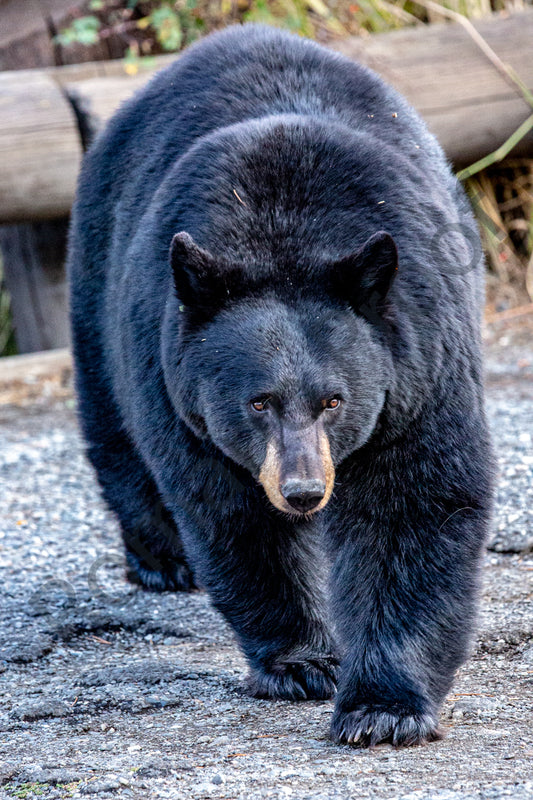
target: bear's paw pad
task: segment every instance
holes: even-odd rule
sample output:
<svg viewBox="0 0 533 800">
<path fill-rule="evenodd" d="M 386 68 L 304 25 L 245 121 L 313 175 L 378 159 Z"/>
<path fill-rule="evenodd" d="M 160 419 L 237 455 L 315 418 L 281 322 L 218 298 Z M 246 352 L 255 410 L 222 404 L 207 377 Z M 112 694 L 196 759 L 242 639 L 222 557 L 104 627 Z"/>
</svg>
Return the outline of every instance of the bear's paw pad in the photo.
<svg viewBox="0 0 533 800">
<path fill-rule="evenodd" d="M 248 684 L 250 692 L 254 697 L 261 698 L 291 700 L 326 700 L 332 698 L 336 692 L 338 667 L 338 661 L 333 657 L 326 656 L 322 657 L 318 656 L 299 660 L 277 662 L 267 671 L 253 670 L 248 679 Z"/>
<path fill-rule="evenodd" d="M 412 746 L 422 744 L 440 739 L 442 735 L 438 728 L 437 720 L 431 714 L 415 713 L 397 708 L 374 708 L 370 706 L 363 706 L 352 711 L 346 712 L 337 710 L 334 714 L 331 727 L 331 737 L 335 742 L 348 744 L 355 747 L 372 747 L 380 743 L 388 742 L 395 746 Z"/>
</svg>

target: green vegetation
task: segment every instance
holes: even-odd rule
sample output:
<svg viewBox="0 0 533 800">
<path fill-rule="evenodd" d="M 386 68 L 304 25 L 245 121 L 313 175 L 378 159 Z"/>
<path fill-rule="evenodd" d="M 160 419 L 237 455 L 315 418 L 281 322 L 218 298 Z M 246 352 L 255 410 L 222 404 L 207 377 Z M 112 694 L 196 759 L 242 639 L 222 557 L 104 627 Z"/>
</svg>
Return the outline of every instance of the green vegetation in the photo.
<svg viewBox="0 0 533 800">
<path fill-rule="evenodd" d="M 4 787 L 5 791 L 12 797 L 24 800 L 41 796 L 53 787 L 48 783 L 36 782 L 29 782 L 18 784 L 6 784 Z M 81 781 L 77 781 L 69 783 L 65 783 L 55 784 L 56 788 L 62 790 L 64 799 L 71 797 Z"/>
<path fill-rule="evenodd" d="M 14 784 L 6 784 L 4 788 L 12 797 L 19 798 L 22 800 L 42 795 L 50 788 L 49 784 L 43 783 L 35 782 L 33 783 L 24 783 L 16 785 Z"/>
</svg>

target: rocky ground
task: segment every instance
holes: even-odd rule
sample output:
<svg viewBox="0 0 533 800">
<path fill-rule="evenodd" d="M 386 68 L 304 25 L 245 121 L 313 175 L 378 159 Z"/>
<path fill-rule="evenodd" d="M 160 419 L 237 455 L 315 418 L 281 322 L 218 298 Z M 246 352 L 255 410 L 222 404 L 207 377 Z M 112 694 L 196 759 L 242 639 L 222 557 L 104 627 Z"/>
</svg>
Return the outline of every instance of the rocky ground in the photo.
<svg viewBox="0 0 533 800">
<path fill-rule="evenodd" d="M 500 476 L 493 533 L 485 561 L 483 602 L 477 641 L 472 658 L 460 672 L 442 713 L 443 742 L 400 751 L 383 745 L 370 752 L 336 746 L 326 738 L 332 704 L 257 701 L 243 694 L 244 662 L 229 631 L 204 594 L 159 596 L 141 592 L 124 581 L 118 527 L 101 502 L 94 478 L 84 458 L 75 420 L 74 404 L 67 387 L 47 398 L 34 391 L 0 407 L 0 553 L 2 614 L 0 621 L 0 796 L 8 797 L 220 798 L 250 800 L 269 798 L 438 800 L 533 799 L 533 610 L 533 353 L 531 331 L 524 338 L 523 325 L 518 336 L 496 327 L 488 335 L 488 408 L 499 456 Z"/>
</svg>

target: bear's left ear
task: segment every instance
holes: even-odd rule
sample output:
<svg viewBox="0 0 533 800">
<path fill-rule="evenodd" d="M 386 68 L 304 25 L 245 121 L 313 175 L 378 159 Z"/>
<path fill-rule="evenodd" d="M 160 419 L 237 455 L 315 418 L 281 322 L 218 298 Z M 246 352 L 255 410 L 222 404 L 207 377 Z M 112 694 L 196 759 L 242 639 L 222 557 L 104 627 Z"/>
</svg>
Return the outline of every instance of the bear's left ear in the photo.
<svg viewBox="0 0 533 800">
<path fill-rule="evenodd" d="M 377 315 L 390 289 L 398 269 L 398 254 L 395 242 L 389 234 L 383 231 L 379 231 L 368 239 L 360 250 L 329 266 L 331 287 L 336 297 L 348 301 L 355 311 L 365 316 Z"/>
<path fill-rule="evenodd" d="M 170 249 L 170 261 L 173 273 L 174 283 L 178 298 L 183 305 L 190 308 L 204 309 L 212 305 L 215 299 L 213 295 L 216 291 L 216 283 L 217 267 L 214 259 L 209 252 L 197 246 L 191 236 L 185 232 L 180 232 L 173 237 Z"/>
</svg>

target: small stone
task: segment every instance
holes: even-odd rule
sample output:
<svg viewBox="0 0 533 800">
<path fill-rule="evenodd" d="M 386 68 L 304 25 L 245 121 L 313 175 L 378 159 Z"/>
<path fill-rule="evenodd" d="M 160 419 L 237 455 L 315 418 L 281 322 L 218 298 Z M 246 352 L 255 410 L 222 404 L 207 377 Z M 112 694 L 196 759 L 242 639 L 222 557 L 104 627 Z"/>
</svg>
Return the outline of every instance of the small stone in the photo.
<svg viewBox="0 0 533 800">
<path fill-rule="evenodd" d="M 116 781 L 111 780 L 107 781 L 98 781 L 90 782 L 83 786 L 79 790 L 81 794 L 100 794 L 114 791 L 120 788 L 120 784 Z"/>
<path fill-rule="evenodd" d="M 523 652 L 521 656 L 521 660 L 523 661 L 527 664 L 533 664 L 533 647 L 530 647 Z"/>
</svg>

